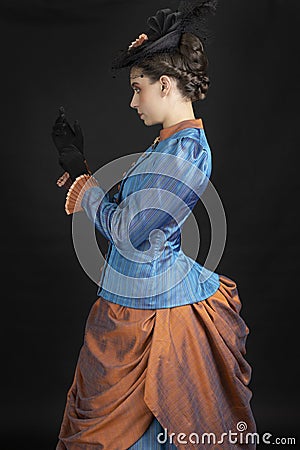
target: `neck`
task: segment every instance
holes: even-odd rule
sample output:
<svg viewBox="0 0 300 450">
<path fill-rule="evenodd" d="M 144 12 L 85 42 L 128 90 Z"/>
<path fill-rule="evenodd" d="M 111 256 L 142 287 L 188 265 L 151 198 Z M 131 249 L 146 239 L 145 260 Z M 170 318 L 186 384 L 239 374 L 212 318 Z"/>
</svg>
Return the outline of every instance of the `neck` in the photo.
<svg viewBox="0 0 300 450">
<path fill-rule="evenodd" d="M 170 111 L 168 114 L 165 118 L 162 124 L 163 128 L 167 128 L 185 120 L 191 120 L 195 119 L 195 117 L 192 104 L 191 102 L 184 102 L 186 103 L 181 103 L 179 108 L 174 109 L 170 107 Z"/>
</svg>

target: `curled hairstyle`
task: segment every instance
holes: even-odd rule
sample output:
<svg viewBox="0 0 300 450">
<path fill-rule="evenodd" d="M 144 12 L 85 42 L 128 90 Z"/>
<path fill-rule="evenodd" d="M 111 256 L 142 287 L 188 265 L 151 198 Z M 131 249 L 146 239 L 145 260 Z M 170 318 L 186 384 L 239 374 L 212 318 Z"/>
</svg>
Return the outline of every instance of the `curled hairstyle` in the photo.
<svg viewBox="0 0 300 450">
<path fill-rule="evenodd" d="M 206 96 L 210 81 L 207 74 L 208 64 L 208 60 L 201 41 L 198 37 L 190 33 L 183 33 L 180 42 L 179 48 L 170 53 L 166 52 L 157 53 L 147 57 L 134 64 L 134 66 L 143 70 L 143 74 L 149 77 L 153 83 L 159 80 L 162 75 L 167 75 L 176 79 L 178 88 L 183 97 L 192 101 L 203 100 Z"/>
</svg>

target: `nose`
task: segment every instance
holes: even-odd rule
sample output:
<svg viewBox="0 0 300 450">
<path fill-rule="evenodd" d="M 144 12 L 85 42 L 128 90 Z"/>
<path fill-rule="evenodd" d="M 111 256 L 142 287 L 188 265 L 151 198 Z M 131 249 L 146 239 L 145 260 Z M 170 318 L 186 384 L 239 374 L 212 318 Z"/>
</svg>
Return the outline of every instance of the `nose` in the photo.
<svg viewBox="0 0 300 450">
<path fill-rule="evenodd" d="M 136 93 L 134 93 L 132 99 L 130 103 L 130 107 L 135 108 L 139 107 L 138 106 L 138 104 L 137 100 Z"/>
</svg>

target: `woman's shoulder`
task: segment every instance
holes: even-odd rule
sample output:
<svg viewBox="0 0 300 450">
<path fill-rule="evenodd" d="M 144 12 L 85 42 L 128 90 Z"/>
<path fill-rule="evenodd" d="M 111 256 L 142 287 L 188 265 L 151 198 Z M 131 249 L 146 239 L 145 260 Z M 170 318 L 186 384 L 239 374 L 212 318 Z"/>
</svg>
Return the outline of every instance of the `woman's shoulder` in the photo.
<svg viewBox="0 0 300 450">
<path fill-rule="evenodd" d="M 163 141 L 162 142 L 168 143 L 167 141 L 171 142 L 172 141 L 180 140 L 184 138 L 187 138 L 200 141 L 202 135 L 203 137 L 204 133 L 204 129 L 202 128 L 196 128 L 192 127 L 194 128 L 185 128 L 176 132 Z"/>
<path fill-rule="evenodd" d="M 168 153 L 181 153 L 183 149 L 185 150 L 184 154 L 189 147 L 192 152 L 200 153 L 204 151 L 210 153 L 210 149 L 206 138 L 205 133 L 203 128 L 185 128 L 173 134 L 166 139 L 160 142 L 160 143 L 157 147 L 157 152 Z"/>
</svg>

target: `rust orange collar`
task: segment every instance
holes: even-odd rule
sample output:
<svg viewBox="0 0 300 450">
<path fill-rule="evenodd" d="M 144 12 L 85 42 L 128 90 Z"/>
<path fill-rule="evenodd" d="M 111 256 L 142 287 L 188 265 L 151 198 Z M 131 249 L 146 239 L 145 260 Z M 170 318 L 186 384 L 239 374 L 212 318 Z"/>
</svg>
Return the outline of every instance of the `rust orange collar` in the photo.
<svg viewBox="0 0 300 450">
<path fill-rule="evenodd" d="M 175 133 L 183 129 L 188 128 L 203 128 L 203 126 L 202 119 L 198 118 L 200 119 L 190 119 L 182 121 L 172 126 L 165 128 L 160 131 L 160 136 L 159 134 L 160 141 L 166 139 Z"/>
</svg>

